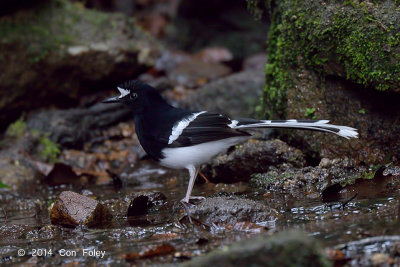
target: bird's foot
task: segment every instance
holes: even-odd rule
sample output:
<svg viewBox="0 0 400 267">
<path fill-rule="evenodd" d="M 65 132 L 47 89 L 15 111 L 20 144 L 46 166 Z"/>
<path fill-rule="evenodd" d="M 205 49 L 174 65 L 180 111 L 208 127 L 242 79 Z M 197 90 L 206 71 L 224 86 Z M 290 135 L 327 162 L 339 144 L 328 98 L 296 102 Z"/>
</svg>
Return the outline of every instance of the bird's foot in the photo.
<svg viewBox="0 0 400 267">
<path fill-rule="evenodd" d="M 196 227 L 196 224 L 193 222 L 195 221 L 201 225 L 202 225 L 211 229 L 211 226 L 208 224 L 204 222 L 203 222 L 197 218 L 190 215 L 190 213 L 188 205 L 192 205 L 184 200 L 186 199 L 182 199 L 180 202 L 180 204 L 184 207 L 186 214 L 187 219 L 188 217 L 189 223 L 193 226 L 191 227 Z M 203 197 L 195 197 L 193 199 L 206 199 Z M 185 216 L 179 220 L 179 221 L 183 219 Z M 191 200 L 192 198 L 192 197 L 190 198 Z"/>
<path fill-rule="evenodd" d="M 182 199 L 180 202 L 183 207 L 184 207 L 186 214 L 187 217 L 190 223 L 191 224 L 193 225 L 192 217 L 191 217 L 189 209 L 188 204 L 191 204 L 187 201 L 185 200 L 187 199 Z"/>
</svg>

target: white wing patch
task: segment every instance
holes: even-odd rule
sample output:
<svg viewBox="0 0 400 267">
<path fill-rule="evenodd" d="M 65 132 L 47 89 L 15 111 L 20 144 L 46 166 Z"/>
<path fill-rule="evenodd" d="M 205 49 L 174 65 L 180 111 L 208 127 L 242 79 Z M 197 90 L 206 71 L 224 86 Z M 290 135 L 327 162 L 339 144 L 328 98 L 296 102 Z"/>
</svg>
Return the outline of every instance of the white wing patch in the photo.
<svg viewBox="0 0 400 267">
<path fill-rule="evenodd" d="M 168 144 L 172 144 L 175 140 L 179 138 L 185 128 L 194 120 L 201 114 L 205 113 L 207 111 L 201 111 L 203 112 L 194 113 L 178 122 L 173 126 L 171 136 L 170 134 Z"/>
<path fill-rule="evenodd" d="M 123 98 L 124 97 L 130 93 L 130 91 L 119 87 L 116 88 L 119 90 L 119 91 L 121 95 L 120 94 L 119 98 Z"/>
<path fill-rule="evenodd" d="M 239 122 L 238 120 L 231 120 L 231 122 L 228 126 L 231 128 L 235 128 Z"/>
</svg>

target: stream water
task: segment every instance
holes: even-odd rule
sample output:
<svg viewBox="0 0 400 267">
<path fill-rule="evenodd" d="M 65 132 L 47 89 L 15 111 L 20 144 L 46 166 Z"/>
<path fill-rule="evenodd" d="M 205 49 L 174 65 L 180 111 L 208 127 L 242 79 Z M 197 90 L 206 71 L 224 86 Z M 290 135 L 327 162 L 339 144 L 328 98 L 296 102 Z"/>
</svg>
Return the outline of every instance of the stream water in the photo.
<svg viewBox="0 0 400 267">
<path fill-rule="evenodd" d="M 247 183 L 223 184 L 200 183 L 195 185 L 193 195 L 209 196 L 225 194 L 241 196 L 263 202 L 278 214 L 274 220 L 252 224 L 220 227 L 216 225 L 209 228 L 196 224 L 194 227 L 187 223 L 173 219 L 175 211 L 180 209 L 173 205 L 184 196 L 187 184 L 185 171 L 173 171 L 160 168 L 150 161 L 145 160 L 136 166 L 129 174 L 123 172 L 124 184 L 120 190 L 116 190 L 111 184 L 91 185 L 79 189 L 68 186 L 51 187 L 41 185 L 23 194 L 11 193 L 7 190 L 0 191 L 0 207 L 2 211 L 0 222 L 0 262 L 5 264 L 10 263 L 40 264 L 77 263 L 128 264 L 146 265 L 152 263 L 178 263 L 225 245 L 257 235 L 266 235 L 286 229 L 297 229 L 306 232 L 322 241 L 324 245 L 332 247 L 342 243 L 367 237 L 381 235 L 399 235 L 398 219 L 399 196 L 397 190 L 391 190 L 390 193 L 368 197 L 355 198 L 344 206 L 339 202 L 325 203 L 319 198 L 307 198 L 307 192 L 299 192 L 303 197 L 293 197 L 293 194 L 271 190 L 264 192 L 249 187 Z M 92 196 L 103 201 L 121 198 L 131 192 L 143 190 L 163 192 L 167 198 L 162 205 L 146 214 L 129 221 L 126 216 L 115 218 L 113 225 L 105 229 L 89 229 L 81 227 L 73 229 L 51 225 L 47 208 L 57 197 L 61 191 L 70 190 Z M 368 247 L 365 253 L 382 252 L 382 247 L 374 246 Z M 154 246 L 161 251 L 153 251 Z"/>
</svg>

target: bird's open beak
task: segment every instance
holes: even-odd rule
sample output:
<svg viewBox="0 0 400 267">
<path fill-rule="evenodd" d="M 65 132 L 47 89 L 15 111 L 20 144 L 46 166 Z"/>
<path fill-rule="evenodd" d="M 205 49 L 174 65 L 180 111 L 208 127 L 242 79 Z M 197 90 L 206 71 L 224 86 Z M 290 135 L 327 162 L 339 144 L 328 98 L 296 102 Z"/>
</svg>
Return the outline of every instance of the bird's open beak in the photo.
<svg viewBox="0 0 400 267">
<path fill-rule="evenodd" d="M 119 97 L 112 97 L 110 98 L 105 99 L 101 102 L 104 103 L 120 103 L 120 101 Z"/>
</svg>

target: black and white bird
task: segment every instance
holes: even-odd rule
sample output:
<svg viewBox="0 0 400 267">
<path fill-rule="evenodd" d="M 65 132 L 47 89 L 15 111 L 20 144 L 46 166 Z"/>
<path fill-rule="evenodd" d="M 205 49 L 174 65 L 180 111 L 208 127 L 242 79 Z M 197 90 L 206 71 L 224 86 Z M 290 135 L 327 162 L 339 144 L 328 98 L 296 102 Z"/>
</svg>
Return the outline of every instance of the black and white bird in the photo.
<svg viewBox="0 0 400 267">
<path fill-rule="evenodd" d="M 193 186 L 201 165 L 209 161 L 218 154 L 226 152 L 230 147 L 248 140 L 252 135 L 245 130 L 257 128 L 283 128 L 313 130 L 336 134 L 345 138 L 357 138 L 358 134 L 356 129 L 350 127 L 328 124 L 329 120 L 268 120 L 246 119 L 231 119 L 221 114 L 205 111 L 195 112 L 171 106 L 165 101 L 156 89 L 149 85 L 133 79 L 117 87 L 121 96 L 106 99 L 102 103 L 121 103 L 127 105 L 133 112 L 136 132 L 141 145 L 148 155 L 157 161 L 163 166 L 176 169 L 188 169 L 190 176 L 189 183 L 185 198 L 181 201 L 188 203 L 190 199 L 196 198 L 191 196 Z"/>
</svg>

